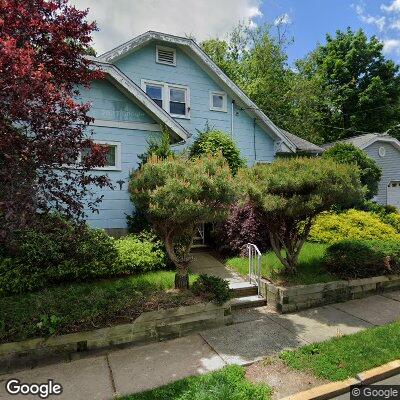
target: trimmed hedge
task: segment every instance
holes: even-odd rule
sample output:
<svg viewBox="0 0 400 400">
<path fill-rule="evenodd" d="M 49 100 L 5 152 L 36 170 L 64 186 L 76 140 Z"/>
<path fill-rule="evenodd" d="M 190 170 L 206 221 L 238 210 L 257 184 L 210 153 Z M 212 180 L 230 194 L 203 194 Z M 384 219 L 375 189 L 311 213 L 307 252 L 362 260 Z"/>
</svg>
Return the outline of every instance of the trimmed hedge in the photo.
<svg viewBox="0 0 400 400">
<path fill-rule="evenodd" d="M 352 209 L 346 212 L 337 214 L 335 213 L 325 213 L 316 218 L 316 220 L 310 232 L 309 241 L 320 243 L 335 243 L 344 240 L 357 239 L 372 240 L 376 239 L 381 240 L 387 240 L 400 241 L 400 235 L 393 226 L 388 225 L 382 221 L 379 215 L 372 213 Z"/>
<path fill-rule="evenodd" d="M 396 273 L 400 273 L 400 242 L 396 241 L 378 240 L 346 240 L 331 245 L 327 249 L 323 261 L 328 271 L 342 278 L 362 278 Z"/>
</svg>

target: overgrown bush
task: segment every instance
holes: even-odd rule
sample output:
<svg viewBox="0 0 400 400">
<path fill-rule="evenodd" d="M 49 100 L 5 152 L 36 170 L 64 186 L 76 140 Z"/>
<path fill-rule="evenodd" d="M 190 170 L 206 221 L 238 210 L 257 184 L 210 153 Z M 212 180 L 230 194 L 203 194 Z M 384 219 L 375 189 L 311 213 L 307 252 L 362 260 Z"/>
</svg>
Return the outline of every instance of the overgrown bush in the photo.
<svg viewBox="0 0 400 400">
<path fill-rule="evenodd" d="M 236 144 L 229 135 L 224 132 L 216 130 L 212 130 L 207 127 L 205 131 L 201 132 L 190 148 L 190 157 L 198 157 L 207 154 L 217 155 L 220 151 L 230 167 L 232 174 L 237 174 L 238 169 L 245 166 L 245 161 L 240 156 L 240 152 Z"/>
<path fill-rule="evenodd" d="M 391 274 L 400 272 L 400 241 L 376 240 L 346 240 L 333 244 L 328 247 L 324 260 L 327 270 L 343 278 L 361 278 L 382 275 Z"/>
<path fill-rule="evenodd" d="M 41 229 L 31 230 L 14 236 L 12 245 L 13 251 L 9 250 L 0 260 L 0 296 L 37 290 L 44 287 L 60 283 L 79 281 L 85 281 L 107 277 L 144 272 L 165 267 L 166 263 L 166 255 L 163 244 L 152 233 L 145 233 L 116 240 L 109 236 L 102 230 L 89 228 L 85 225 L 76 225 L 56 217 L 52 217 L 47 223 L 42 225 Z"/>
<path fill-rule="evenodd" d="M 202 274 L 193 284 L 191 288 L 192 292 L 196 295 L 201 297 L 206 300 L 214 302 L 217 304 L 223 304 L 231 298 L 231 294 L 228 282 L 221 278 L 204 274 Z"/>
<path fill-rule="evenodd" d="M 48 223 L 40 229 L 30 230 L 14 236 L 12 245 L 13 251 L 8 253 L 5 258 L 0 260 L 0 295 L 12 293 L 19 293 L 38 289 L 55 283 L 78 280 L 83 280 L 110 275 L 111 268 L 117 257 L 117 252 L 114 245 L 114 240 L 103 231 L 80 225 L 76 225 L 56 217 L 50 219 Z"/>
<path fill-rule="evenodd" d="M 113 266 L 112 274 L 119 275 L 147 272 L 153 270 L 165 268 L 167 259 L 163 243 L 153 234 L 149 232 L 144 232 L 139 236 L 132 235 L 121 238 L 115 241 L 115 244 L 118 254 L 117 258 Z"/>
<path fill-rule="evenodd" d="M 213 234 L 213 241 L 219 252 L 228 256 L 234 256 L 242 254 L 246 251 L 244 246 L 248 243 L 252 243 L 257 245 L 261 252 L 266 251 L 270 246 L 269 235 L 267 227 L 267 222 L 263 215 L 262 211 L 256 208 L 250 201 L 244 204 L 236 204 L 231 206 L 228 217 L 225 221 L 216 225 Z"/>
<path fill-rule="evenodd" d="M 312 227 L 309 238 L 310 241 L 321 243 L 333 243 L 348 239 L 362 239 L 371 240 L 375 239 L 390 240 L 400 240 L 400 236 L 393 227 L 381 221 L 380 216 L 376 214 L 352 209 L 343 213 L 325 213 L 317 217 Z"/>
</svg>

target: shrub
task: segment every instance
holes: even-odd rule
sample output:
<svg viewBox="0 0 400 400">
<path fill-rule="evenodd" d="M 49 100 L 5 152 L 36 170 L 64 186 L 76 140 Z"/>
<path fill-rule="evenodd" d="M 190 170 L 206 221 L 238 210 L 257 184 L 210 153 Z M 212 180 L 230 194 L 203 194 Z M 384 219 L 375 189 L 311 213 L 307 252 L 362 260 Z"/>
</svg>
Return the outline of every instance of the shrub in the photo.
<svg viewBox="0 0 400 400">
<path fill-rule="evenodd" d="M 348 239 L 365 239 L 400 240 L 400 236 L 393 227 L 381 221 L 380 216 L 376 214 L 352 209 L 346 212 L 337 214 L 335 213 L 325 213 L 319 216 L 314 223 L 310 233 L 309 240 L 314 242 L 323 243 L 333 243 Z"/>
<path fill-rule="evenodd" d="M 279 159 L 268 165 L 260 164 L 248 169 L 244 169 L 239 172 L 239 179 L 242 185 L 242 192 L 245 198 L 262 210 L 267 224 L 272 248 L 278 258 L 285 267 L 283 273 L 290 274 L 296 273 L 296 266 L 301 249 L 307 238 L 316 216 L 325 211 L 331 210 L 335 206 L 341 208 L 347 208 L 360 201 L 363 197 L 363 190 L 360 183 L 358 170 L 351 166 L 336 163 L 332 160 L 318 158 L 312 159 L 299 157 Z"/>
<path fill-rule="evenodd" d="M 0 260 L 0 295 L 19 293 L 38 289 L 50 284 L 78 280 L 83 280 L 110 275 L 112 266 L 118 255 L 114 245 L 114 240 L 101 230 L 93 229 L 86 226 L 72 224 L 57 217 L 49 219 L 47 224 L 43 225 L 41 229 L 31 230 L 15 235 L 11 246 L 14 250 L 12 255 L 9 251 L 6 257 Z"/>
<path fill-rule="evenodd" d="M 215 130 L 209 130 L 207 127 L 206 130 L 200 133 L 197 139 L 195 140 L 190 149 L 190 157 L 197 157 L 206 154 L 216 155 L 218 152 L 222 152 L 223 157 L 225 158 L 233 174 L 237 173 L 238 169 L 245 166 L 245 161 L 240 156 L 240 152 L 236 144 L 229 135 L 221 131 Z"/>
<path fill-rule="evenodd" d="M 228 217 L 224 222 L 217 224 L 213 232 L 213 236 L 214 244 L 223 255 L 232 256 L 243 254 L 244 246 L 248 243 L 256 244 L 261 252 L 263 252 L 270 248 L 270 243 L 266 220 L 262 214 L 262 211 L 256 208 L 250 201 L 244 204 L 236 204 L 231 206 Z"/>
<path fill-rule="evenodd" d="M 396 213 L 390 213 L 386 214 L 381 217 L 382 221 L 394 228 L 396 232 L 400 234 L 400 214 Z"/>
<path fill-rule="evenodd" d="M 165 268 L 166 264 L 166 252 L 165 254 L 163 243 L 150 233 L 144 233 L 144 234 L 137 236 L 132 235 L 118 239 L 115 243 L 118 255 L 113 267 L 113 274 L 118 275 L 137 273 L 152 271 L 153 270 Z"/>
<path fill-rule="evenodd" d="M 327 270 L 343 278 L 361 278 L 379 275 L 391 274 L 400 272 L 400 242 L 383 240 L 346 240 L 333 244 L 328 247 L 324 260 Z"/>
<path fill-rule="evenodd" d="M 323 153 L 323 158 L 331 158 L 338 162 L 348 164 L 356 165 L 360 170 L 360 178 L 361 182 L 366 188 L 366 198 L 371 199 L 378 191 L 378 184 L 381 178 L 382 172 L 376 161 L 369 157 L 365 152 L 351 144 L 347 143 L 338 143 Z"/>
<path fill-rule="evenodd" d="M 202 274 L 193 284 L 191 288 L 192 292 L 196 295 L 201 297 L 209 301 L 215 302 L 217 304 L 223 304 L 231 298 L 231 294 L 228 282 L 221 278 L 204 274 Z"/>
</svg>

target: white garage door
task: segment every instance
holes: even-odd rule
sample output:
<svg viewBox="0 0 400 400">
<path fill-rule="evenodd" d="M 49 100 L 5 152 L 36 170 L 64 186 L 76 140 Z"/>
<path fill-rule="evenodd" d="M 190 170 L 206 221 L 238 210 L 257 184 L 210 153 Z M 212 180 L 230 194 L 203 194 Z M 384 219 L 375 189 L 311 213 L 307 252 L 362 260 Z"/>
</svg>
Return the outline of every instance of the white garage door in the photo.
<svg viewBox="0 0 400 400">
<path fill-rule="evenodd" d="M 392 205 L 397 207 L 400 208 L 400 181 L 391 181 L 388 186 L 387 191 L 387 203 L 388 205 Z"/>
</svg>

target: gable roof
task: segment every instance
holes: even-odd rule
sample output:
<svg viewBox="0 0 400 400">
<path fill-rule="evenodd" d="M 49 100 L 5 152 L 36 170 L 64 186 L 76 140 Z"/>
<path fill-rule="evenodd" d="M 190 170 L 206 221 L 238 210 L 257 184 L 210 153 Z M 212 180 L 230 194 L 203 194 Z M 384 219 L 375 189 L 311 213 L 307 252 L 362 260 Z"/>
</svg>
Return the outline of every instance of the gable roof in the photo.
<svg viewBox="0 0 400 400">
<path fill-rule="evenodd" d="M 322 147 L 318 146 L 313 143 L 308 141 L 293 134 L 285 130 L 281 129 L 280 129 L 286 137 L 288 137 L 293 144 L 294 144 L 296 148 L 296 152 L 301 152 L 308 153 L 319 154 L 323 153 L 324 149 Z"/>
<path fill-rule="evenodd" d="M 138 102 L 143 107 L 144 107 L 148 114 L 160 123 L 164 124 L 168 128 L 169 128 L 173 135 L 175 140 L 180 141 L 185 141 L 190 137 L 190 133 L 177 122 L 164 110 L 160 107 L 137 85 L 115 66 L 111 64 L 102 62 L 93 57 L 90 57 L 93 65 L 104 73 L 109 81 L 120 90 L 129 98 L 131 98 L 134 102 Z"/>
<path fill-rule="evenodd" d="M 325 150 L 331 147 L 338 143 L 347 143 L 352 144 L 357 147 L 363 150 L 377 141 L 386 142 L 391 144 L 400 151 L 400 142 L 395 138 L 391 136 L 386 133 L 368 133 L 366 134 L 360 135 L 353 137 L 325 144 L 322 146 Z"/>
<path fill-rule="evenodd" d="M 176 36 L 153 31 L 148 31 L 109 51 L 94 59 L 104 64 L 110 64 L 143 47 L 152 41 L 158 41 L 175 45 L 180 47 L 200 64 L 214 79 L 220 83 L 231 96 L 243 104 L 243 109 L 249 114 L 258 120 L 260 125 L 274 136 L 278 140 L 282 141 L 290 151 L 296 152 L 296 147 L 292 142 L 250 99 L 233 81 L 228 78 L 225 74 L 211 59 L 193 39 Z"/>
</svg>

